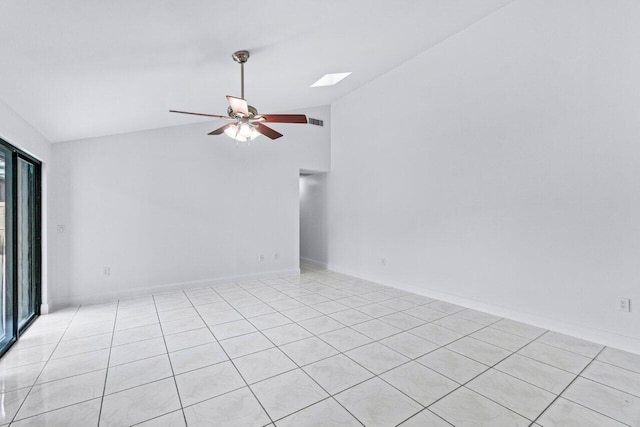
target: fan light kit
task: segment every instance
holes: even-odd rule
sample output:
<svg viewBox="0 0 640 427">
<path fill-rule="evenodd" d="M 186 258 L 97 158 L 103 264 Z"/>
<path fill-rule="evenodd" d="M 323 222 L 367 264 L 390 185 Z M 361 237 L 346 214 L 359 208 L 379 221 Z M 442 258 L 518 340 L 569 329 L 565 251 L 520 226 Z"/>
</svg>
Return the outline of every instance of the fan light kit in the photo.
<svg viewBox="0 0 640 427">
<path fill-rule="evenodd" d="M 232 57 L 241 67 L 241 97 L 227 96 L 229 104 L 226 116 L 210 114 L 171 110 L 169 112 L 217 118 L 232 121 L 209 133 L 208 135 L 219 135 L 224 133 L 237 141 L 242 142 L 250 141 L 261 135 L 264 135 L 273 140 L 283 136 L 283 135 L 264 124 L 265 122 L 272 123 L 298 123 L 307 124 L 307 117 L 303 114 L 259 114 L 256 108 L 248 104 L 244 96 L 244 65 L 248 60 L 250 55 L 248 51 L 242 50 L 234 53 Z"/>
</svg>

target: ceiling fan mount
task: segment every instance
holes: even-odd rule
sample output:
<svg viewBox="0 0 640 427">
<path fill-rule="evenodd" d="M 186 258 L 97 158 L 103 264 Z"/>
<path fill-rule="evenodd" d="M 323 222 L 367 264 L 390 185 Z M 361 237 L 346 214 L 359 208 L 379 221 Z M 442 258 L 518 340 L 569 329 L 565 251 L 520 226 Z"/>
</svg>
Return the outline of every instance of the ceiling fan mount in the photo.
<svg viewBox="0 0 640 427">
<path fill-rule="evenodd" d="M 250 55 L 249 51 L 245 50 L 240 50 L 235 52 L 232 56 L 233 59 L 238 63 L 243 64 L 247 62 L 250 56 Z"/>
<path fill-rule="evenodd" d="M 209 133 L 209 135 L 219 135 L 224 133 L 238 141 L 248 141 L 253 139 L 260 135 L 264 135 L 273 140 L 284 135 L 265 125 L 264 122 L 283 123 L 307 123 L 307 119 L 305 115 L 301 114 L 267 114 L 259 115 L 255 107 L 248 105 L 244 95 L 244 65 L 248 60 L 251 54 L 246 50 L 241 50 L 233 53 L 232 57 L 234 61 L 240 64 L 241 68 L 241 97 L 227 96 L 229 104 L 227 111 L 227 116 L 172 110 L 169 112 L 210 117 L 233 121 Z"/>
</svg>

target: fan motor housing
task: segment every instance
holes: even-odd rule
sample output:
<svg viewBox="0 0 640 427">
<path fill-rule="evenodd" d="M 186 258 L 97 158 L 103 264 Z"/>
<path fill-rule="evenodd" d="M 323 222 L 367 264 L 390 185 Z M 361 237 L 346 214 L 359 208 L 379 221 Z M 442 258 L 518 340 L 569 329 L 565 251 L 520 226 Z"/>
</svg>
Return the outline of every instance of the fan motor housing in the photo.
<svg viewBox="0 0 640 427">
<path fill-rule="evenodd" d="M 258 115 L 258 112 L 256 108 L 248 104 L 249 118 L 251 118 Z M 227 115 L 235 119 L 242 118 L 242 116 L 240 116 L 234 112 L 232 111 L 231 107 L 228 107 L 227 111 Z"/>
</svg>

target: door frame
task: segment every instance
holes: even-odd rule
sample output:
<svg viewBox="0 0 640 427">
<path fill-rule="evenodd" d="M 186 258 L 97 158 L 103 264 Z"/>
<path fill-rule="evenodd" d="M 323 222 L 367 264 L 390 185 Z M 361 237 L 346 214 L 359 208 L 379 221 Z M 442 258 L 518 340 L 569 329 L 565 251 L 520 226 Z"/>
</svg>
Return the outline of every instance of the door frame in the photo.
<svg viewBox="0 0 640 427">
<path fill-rule="evenodd" d="M 11 277 L 13 330 L 13 336 L 4 349 L 0 349 L 0 357 L 8 351 L 25 331 L 29 328 L 40 314 L 42 295 L 42 189 L 41 176 L 42 162 L 36 158 L 0 138 L 0 144 L 11 153 L 10 159 L 11 163 L 11 188 L 6 187 L 4 191 L 11 191 L 11 207 L 5 206 L 5 212 L 11 214 L 11 224 L 7 224 L 6 231 L 11 233 L 11 238 L 5 240 L 11 242 L 11 254 L 12 258 L 5 268 L 11 268 L 11 274 L 6 274 L 6 277 Z M 35 283 L 34 302 L 34 312 L 27 320 L 22 327 L 19 327 L 18 308 L 18 236 L 18 158 L 31 163 L 34 167 L 35 194 L 34 207 L 35 218 L 34 229 L 34 250 L 33 275 Z M 7 221 L 10 216 L 6 216 Z"/>
</svg>

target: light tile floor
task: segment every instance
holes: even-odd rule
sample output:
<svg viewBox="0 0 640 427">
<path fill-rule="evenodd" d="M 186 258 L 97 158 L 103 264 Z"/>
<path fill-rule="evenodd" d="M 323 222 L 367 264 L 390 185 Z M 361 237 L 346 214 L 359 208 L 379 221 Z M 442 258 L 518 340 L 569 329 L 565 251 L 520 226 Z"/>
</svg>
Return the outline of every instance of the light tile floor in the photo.
<svg viewBox="0 0 640 427">
<path fill-rule="evenodd" d="M 302 276 L 216 286 L 62 310 L 40 318 L 0 361 L 0 425 L 25 426 L 291 426 L 561 426 L 640 426 L 640 356 L 366 281 L 304 265 Z"/>
</svg>

